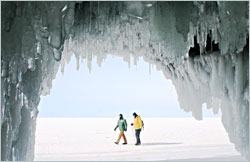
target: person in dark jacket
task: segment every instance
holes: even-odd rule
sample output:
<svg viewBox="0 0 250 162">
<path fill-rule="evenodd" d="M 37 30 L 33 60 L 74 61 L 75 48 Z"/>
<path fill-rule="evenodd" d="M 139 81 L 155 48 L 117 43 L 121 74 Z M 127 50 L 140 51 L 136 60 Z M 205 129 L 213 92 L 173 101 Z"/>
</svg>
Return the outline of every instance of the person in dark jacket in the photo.
<svg viewBox="0 0 250 162">
<path fill-rule="evenodd" d="M 116 142 L 115 143 L 115 144 L 119 144 L 119 142 L 122 136 L 124 140 L 124 144 L 123 142 L 124 145 L 127 144 L 127 140 L 125 135 L 124 132 L 125 131 L 127 131 L 127 124 L 126 119 L 124 119 L 122 114 L 119 115 L 119 121 L 118 119 L 117 125 L 114 130 L 115 132 L 116 130 L 119 126 L 120 133 L 118 138 Z"/>
<path fill-rule="evenodd" d="M 141 144 L 140 135 L 141 130 L 143 126 L 143 123 L 141 117 L 134 112 L 133 114 L 134 118 L 134 123 L 131 123 L 131 126 L 134 126 L 136 139 L 136 144 L 134 145 L 140 145 Z"/>
</svg>

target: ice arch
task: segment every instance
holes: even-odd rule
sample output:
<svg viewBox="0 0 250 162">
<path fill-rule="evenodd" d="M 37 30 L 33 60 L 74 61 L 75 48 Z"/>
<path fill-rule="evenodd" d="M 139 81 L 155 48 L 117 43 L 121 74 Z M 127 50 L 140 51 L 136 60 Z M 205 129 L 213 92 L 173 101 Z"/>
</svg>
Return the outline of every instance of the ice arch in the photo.
<svg viewBox="0 0 250 162">
<path fill-rule="evenodd" d="M 45 95 L 49 93 L 54 78 L 58 70 L 59 64 L 63 65 L 70 59 L 72 52 L 78 58 L 88 59 L 88 66 L 91 70 L 91 60 L 93 55 L 97 55 L 99 65 L 105 57 L 105 53 L 118 53 L 128 62 L 131 54 L 134 58 L 141 56 L 150 63 L 156 64 L 164 73 L 167 79 L 171 79 L 176 89 L 181 107 L 187 111 L 192 111 L 193 116 L 197 119 L 202 119 L 201 109 L 204 102 L 216 112 L 221 108 L 222 114 L 222 121 L 231 141 L 235 144 L 236 149 L 241 152 L 243 156 L 248 157 L 249 146 L 248 142 L 249 134 L 249 70 L 248 17 L 248 2 L 84 2 L 80 3 L 70 2 L 1 2 L 2 19 L 1 38 L 2 42 L 1 57 L 1 160 L 32 160 L 34 156 L 34 135 L 40 95 Z"/>
</svg>

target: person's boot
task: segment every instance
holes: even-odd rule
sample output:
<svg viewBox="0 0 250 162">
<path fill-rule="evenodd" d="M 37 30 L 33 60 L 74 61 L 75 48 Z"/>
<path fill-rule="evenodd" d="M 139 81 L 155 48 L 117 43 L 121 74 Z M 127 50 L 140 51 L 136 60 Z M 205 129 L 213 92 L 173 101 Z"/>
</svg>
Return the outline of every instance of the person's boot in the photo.
<svg viewBox="0 0 250 162">
<path fill-rule="evenodd" d="M 123 143 L 123 145 L 126 145 L 128 143 Z"/>
<path fill-rule="evenodd" d="M 135 144 L 136 146 L 141 144 L 142 143 L 137 143 Z"/>
<path fill-rule="evenodd" d="M 118 145 L 118 142 L 114 142 L 114 143 Z"/>
</svg>

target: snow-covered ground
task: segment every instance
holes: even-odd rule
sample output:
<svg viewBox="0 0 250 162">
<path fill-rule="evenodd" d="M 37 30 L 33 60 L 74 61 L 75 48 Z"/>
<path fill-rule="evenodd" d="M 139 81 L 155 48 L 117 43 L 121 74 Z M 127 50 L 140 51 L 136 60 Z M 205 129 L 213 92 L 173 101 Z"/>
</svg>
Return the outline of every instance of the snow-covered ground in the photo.
<svg viewBox="0 0 250 162">
<path fill-rule="evenodd" d="M 119 145 L 114 144 L 120 131 L 114 131 L 118 118 L 38 118 L 37 123 L 35 153 L 35 160 L 61 160 L 59 161 L 69 160 L 73 161 L 77 160 L 81 161 L 86 160 L 106 160 L 104 161 L 117 160 L 179 160 L 183 159 L 188 160 L 234 160 L 239 161 L 244 160 L 235 149 L 233 144 L 231 144 L 223 126 L 220 118 L 206 118 L 201 121 L 198 121 L 192 118 L 143 118 L 145 125 L 145 129 L 141 133 L 142 146 L 135 146 L 134 138 L 130 124 L 134 120 L 131 118 L 127 120 L 128 124 L 128 129 L 125 134 L 128 141 L 128 145 L 122 145 L 123 141 L 122 138 Z"/>
</svg>

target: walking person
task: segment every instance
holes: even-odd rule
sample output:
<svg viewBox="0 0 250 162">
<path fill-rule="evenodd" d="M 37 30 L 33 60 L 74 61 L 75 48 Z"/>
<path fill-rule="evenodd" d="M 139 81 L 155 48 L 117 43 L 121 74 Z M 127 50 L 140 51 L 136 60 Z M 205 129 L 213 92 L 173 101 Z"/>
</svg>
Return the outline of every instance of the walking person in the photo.
<svg viewBox="0 0 250 162">
<path fill-rule="evenodd" d="M 134 112 L 133 114 L 134 118 L 134 123 L 131 123 L 131 126 L 134 126 L 135 131 L 136 141 L 135 145 L 139 145 L 141 144 L 140 135 L 141 130 L 143 126 L 143 122 L 140 116 L 138 115 Z"/>
<path fill-rule="evenodd" d="M 115 132 L 116 130 L 119 126 L 120 133 L 118 138 L 116 142 L 115 143 L 115 144 L 119 144 L 119 142 L 122 136 L 124 140 L 124 143 L 122 144 L 126 145 L 127 144 L 127 140 L 125 135 L 124 132 L 125 131 L 127 131 L 127 124 L 126 119 L 124 119 L 122 114 L 119 115 L 119 121 L 118 119 L 117 125 L 114 130 Z"/>
</svg>

